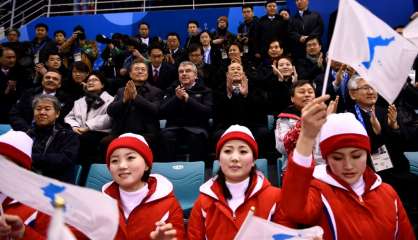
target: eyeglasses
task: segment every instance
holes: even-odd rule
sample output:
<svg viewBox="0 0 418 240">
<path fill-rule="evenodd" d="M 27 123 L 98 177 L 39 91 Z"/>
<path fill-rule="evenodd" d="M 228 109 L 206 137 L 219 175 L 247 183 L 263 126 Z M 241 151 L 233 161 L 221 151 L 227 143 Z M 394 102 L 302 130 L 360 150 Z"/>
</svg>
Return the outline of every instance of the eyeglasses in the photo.
<svg viewBox="0 0 418 240">
<path fill-rule="evenodd" d="M 361 90 L 366 92 L 370 91 L 374 91 L 375 89 L 373 87 L 366 85 L 365 86 L 359 87 L 355 90 Z"/>
</svg>

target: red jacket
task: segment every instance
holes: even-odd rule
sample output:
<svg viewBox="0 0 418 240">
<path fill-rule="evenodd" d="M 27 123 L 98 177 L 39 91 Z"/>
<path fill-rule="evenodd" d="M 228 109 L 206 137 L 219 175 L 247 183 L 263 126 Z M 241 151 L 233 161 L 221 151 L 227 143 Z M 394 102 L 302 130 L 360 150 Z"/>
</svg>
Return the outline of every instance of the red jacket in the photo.
<svg viewBox="0 0 418 240">
<path fill-rule="evenodd" d="M 124 213 L 121 202 L 119 189 L 119 185 L 113 181 L 103 186 L 103 192 L 107 194 L 118 201 L 119 209 L 119 227 L 115 239 L 120 240 L 127 240 L 150 239 L 149 236 L 152 231 L 155 230 L 155 223 L 159 221 L 163 221 L 167 223 L 172 223 L 177 232 L 177 239 L 182 240 L 184 237 L 184 233 L 183 212 L 178 202 L 173 193 L 173 186 L 171 182 L 164 177 L 158 174 L 151 174 L 148 183 L 149 192 L 142 202 L 132 211 L 127 219 L 125 219 Z"/>
<path fill-rule="evenodd" d="M 324 229 L 324 239 L 380 239 L 394 239 L 411 240 L 415 239 L 414 233 L 403 206 L 397 194 L 390 185 L 381 182 L 381 178 L 367 167 L 363 175 L 365 183 L 365 192 L 359 197 L 347 183 L 331 173 L 326 165 L 319 165 L 315 167 L 305 168 L 294 163 L 292 153 L 289 157 L 289 166 L 284 181 L 281 206 L 286 218 L 296 223 L 310 226 L 319 225 Z"/>
<path fill-rule="evenodd" d="M 244 203 L 237 208 L 234 215 L 232 211 L 228 206 L 227 201 L 223 195 L 221 186 L 216 177 L 212 178 L 200 187 L 200 193 L 198 198 L 195 203 L 190 216 L 188 226 L 188 240 L 201 240 L 205 239 L 210 240 L 229 239 L 233 239 L 246 217 L 251 207 L 255 206 L 255 216 L 270 220 L 277 222 L 277 216 L 276 212 L 280 201 L 280 189 L 272 186 L 262 173 L 258 172 L 256 176 L 253 177 L 246 195 Z"/>
<path fill-rule="evenodd" d="M 17 215 L 21 218 L 25 225 L 25 232 L 22 240 L 47 240 L 47 233 L 51 217 L 48 215 L 38 211 L 12 199 L 6 198 L 2 204 L 5 214 Z M 70 227 L 70 229 L 74 235 L 78 240 L 89 239 L 73 227 Z"/>
</svg>

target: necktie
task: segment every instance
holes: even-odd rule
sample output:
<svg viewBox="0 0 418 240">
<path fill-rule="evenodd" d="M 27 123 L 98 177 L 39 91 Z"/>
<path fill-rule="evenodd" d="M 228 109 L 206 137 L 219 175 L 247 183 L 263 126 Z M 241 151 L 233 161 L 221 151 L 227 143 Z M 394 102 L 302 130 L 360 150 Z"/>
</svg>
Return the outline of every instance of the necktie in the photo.
<svg viewBox="0 0 418 240">
<path fill-rule="evenodd" d="M 156 69 L 154 69 L 153 79 L 154 81 L 158 81 L 159 75 L 159 71 Z"/>
</svg>

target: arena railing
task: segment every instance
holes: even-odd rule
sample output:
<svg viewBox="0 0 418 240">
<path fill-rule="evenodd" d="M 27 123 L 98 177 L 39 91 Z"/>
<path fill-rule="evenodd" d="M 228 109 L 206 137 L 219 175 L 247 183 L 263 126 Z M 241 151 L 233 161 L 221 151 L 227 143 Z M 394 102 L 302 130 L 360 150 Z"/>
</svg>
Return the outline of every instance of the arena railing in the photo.
<svg viewBox="0 0 418 240">
<path fill-rule="evenodd" d="M 120 12 L 151 11 L 177 9 L 195 9 L 202 8 L 225 7 L 239 6 L 243 4 L 263 5 L 266 1 L 227 1 L 205 0 L 187 0 L 173 1 L 151 0 L 97 0 L 93 1 L 85 0 L 78 0 L 80 3 L 74 3 L 74 0 L 30 0 L 26 1 L 22 0 L 7 0 L 0 4 L 0 8 L 8 7 L 8 11 L 0 17 L 0 26 L 6 29 L 10 27 L 19 27 L 36 19 L 43 16 L 49 17 L 54 16 L 88 14 L 115 13 Z M 278 4 L 285 4 L 287 0 L 278 0 Z"/>
</svg>

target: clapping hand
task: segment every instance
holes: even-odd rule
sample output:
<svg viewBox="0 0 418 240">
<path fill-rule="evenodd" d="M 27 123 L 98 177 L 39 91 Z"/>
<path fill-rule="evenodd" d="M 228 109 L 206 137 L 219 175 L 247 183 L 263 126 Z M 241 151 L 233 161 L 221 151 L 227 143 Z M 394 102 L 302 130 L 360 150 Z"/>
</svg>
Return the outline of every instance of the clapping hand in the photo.
<svg viewBox="0 0 418 240">
<path fill-rule="evenodd" d="M 395 105 L 393 104 L 388 106 L 388 125 L 393 129 L 398 129 L 399 127 L 398 123 L 397 122 L 397 110 Z"/>
<path fill-rule="evenodd" d="M 378 119 L 377 118 L 376 114 L 375 113 L 375 107 L 373 107 L 369 113 L 370 113 L 370 120 L 372 127 L 373 131 L 376 135 L 380 135 L 381 131 L 381 126 Z"/>
</svg>

